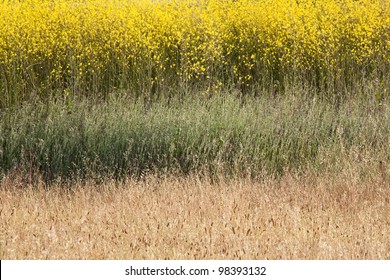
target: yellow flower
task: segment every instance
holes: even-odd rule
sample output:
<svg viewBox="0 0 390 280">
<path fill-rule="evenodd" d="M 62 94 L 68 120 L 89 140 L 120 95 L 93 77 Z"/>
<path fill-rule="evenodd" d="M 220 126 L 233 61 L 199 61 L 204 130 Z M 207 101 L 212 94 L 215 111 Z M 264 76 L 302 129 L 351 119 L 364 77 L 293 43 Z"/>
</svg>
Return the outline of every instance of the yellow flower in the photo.
<svg viewBox="0 0 390 280">
<path fill-rule="evenodd" d="M 329 73 L 390 62 L 390 1 L 376 0 L 247 0 L 143 0 L 139 1 L 119 0 L 80 0 L 10 0 L 0 2 L 0 66 L 9 75 L 13 75 L 15 81 L 23 81 L 31 86 L 41 84 L 43 88 L 52 87 L 65 87 L 76 82 L 81 89 L 102 88 L 109 86 L 147 86 L 168 84 L 173 81 L 198 82 L 209 88 L 239 81 L 244 81 L 249 84 L 269 75 L 317 73 L 325 76 Z"/>
</svg>

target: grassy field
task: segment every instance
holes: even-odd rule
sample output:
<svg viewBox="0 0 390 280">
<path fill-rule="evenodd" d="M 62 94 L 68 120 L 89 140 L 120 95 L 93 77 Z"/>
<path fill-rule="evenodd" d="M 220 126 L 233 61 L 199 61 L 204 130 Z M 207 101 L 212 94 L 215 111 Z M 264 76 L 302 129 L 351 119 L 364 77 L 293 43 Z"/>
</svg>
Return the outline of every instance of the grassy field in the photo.
<svg viewBox="0 0 390 280">
<path fill-rule="evenodd" d="M 208 98 L 195 96 L 180 100 L 160 101 L 148 104 L 142 100 L 125 97 L 113 97 L 107 101 L 82 98 L 59 99 L 48 102 L 29 102 L 23 106 L 3 112 L 0 122 L 0 174 L 23 174 L 27 184 L 42 178 L 49 186 L 52 181 L 70 181 L 80 179 L 94 179 L 98 182 L 108 178 L 122 180 L 128 177 L 139 178 L 149 174 L 169 174 L 184 175 L 196 173 L 211 176 L 241 177 L 260 178 L 264 176 L 277 177 L 289 172 L 298 174 L 307 171 L 322 174 L 328 172 L 338 173 L 353 168 L 363 181 L 366 177 L 376 176 L 375 170 L 380 162 L 388 170 L 390 162 L 390 104 L 388 98 L 378 99 L 362 93 L 339 100 L 332 100 L 297 89 L 292 89 L 285 94 L 279 96 L 241 97 L 236 93 L 227 93 Z"/>
<path fill-rule="evenodd" d="M 60 187 L 45 190 L 42 183 L 36 188 L 27 188 L 14 180 L 2 182 L 0 189 L 1 216 L 1 259 L 390 259 L 390 202 L 390 187 L 377 178 L 361 185 L 355 175 L 345 174 L 345 178 L 307 177 L 296 178 L 287 174 L 278 181 L 268 180 L 259 181 L 243 180 L 220 181 L 217 185 L 196 176 L 184 178 L 163 178 L 149 177 L 141 181 L 130 181 L 120 184 L 112 182 L 97 187 L 94 183 L 75 184 L 72 189 L 65 190 Z"/>
<path fill-rule="evenodd" d="M 390 95 L 390 2 L 381 0 L 246 0 L 114 1 L 92 0 L 81 1 L 69 0 L 11 0 L 0 2 L 0 191 L 1 259 L 346 259 L 390 259 Z"/>
</svg>

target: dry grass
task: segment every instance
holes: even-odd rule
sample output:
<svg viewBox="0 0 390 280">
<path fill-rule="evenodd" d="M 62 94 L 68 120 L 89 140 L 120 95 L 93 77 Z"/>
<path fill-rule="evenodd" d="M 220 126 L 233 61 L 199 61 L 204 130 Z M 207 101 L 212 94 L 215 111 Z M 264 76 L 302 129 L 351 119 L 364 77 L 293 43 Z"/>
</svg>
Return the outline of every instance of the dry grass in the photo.
<svg viewBox="0 0 390 280">
<path fill-rule="evenodd" d="M 4 180 L 0 188 L 1 214 L 1 259 L 390 259 L 390 187 L 380 181 L 361 184 L 353 181 L 333 180 L 287 176 L 278 181 L 253 182 L 248 180 L 224 181 L 214 184 L 194 177 L 186 178 L 147 179 L 141 182 L 130 181 L 120 185 L 109 183 L 99 187 L 92 184 L 74 186 L 71 190 L 57 187 L 47 190 L 17 186 L 16 182 Z"/>
</svg>

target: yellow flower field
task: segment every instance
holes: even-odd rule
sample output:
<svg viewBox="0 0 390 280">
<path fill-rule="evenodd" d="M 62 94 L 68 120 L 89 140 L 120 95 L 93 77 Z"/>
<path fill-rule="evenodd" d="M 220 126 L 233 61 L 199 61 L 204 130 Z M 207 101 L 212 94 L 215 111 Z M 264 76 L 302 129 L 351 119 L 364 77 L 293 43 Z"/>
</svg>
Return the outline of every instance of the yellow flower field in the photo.
<svg viewBox="0 0 390 280">
<path fill-rule="evenodd" d="M 66 90 L 91 93 L 112 91 L 116 89 L 132 89 L 150 93 L 163 92 L 173 85 L 195 85 L 214 90 L 230 85 L 245 87 L 258 83 L 269 84 L 273 81 L 304 80 L 317 86 L 328 86 L 335 81 L 343 81 L 347 84 L 355 78 L 373 74 L 380 78 L 390 67 L 390 1 L 385 0 L 156 0 L 10 0 L 0 2 L 0 86 L 2 99 L 17 95 L 44 94 L 49 92 Z"/>
</svg>

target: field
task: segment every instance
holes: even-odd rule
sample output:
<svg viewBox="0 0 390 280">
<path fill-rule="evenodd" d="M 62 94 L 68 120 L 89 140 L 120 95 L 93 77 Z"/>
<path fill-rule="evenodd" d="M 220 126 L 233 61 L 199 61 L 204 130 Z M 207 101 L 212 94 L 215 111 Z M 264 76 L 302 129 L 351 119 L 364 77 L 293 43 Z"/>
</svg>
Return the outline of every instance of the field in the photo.
<svg viewBox="0 0 390 280">
<path fill-rule="evenodd" d="M 139 1 L 69 0 L 12 0 L 0 2 L 0 191 L 1 259 L 390 259 L 390 44 L 390 2 L 385 0 L 275 0 L 179 0 L 143 0 Z"/>
<path fill-rule="evenodd" d="M 158 179 L 150 177 L 141 182 L 129 181 L 119 185 L 112 182 L 99 187 L 93 184 L 74 185 L 70 191 L 56 188 L 47 191 L 42 185 L 37 188 L 16 188 L 10 183 L 3 183 L 0 193 L 1 207 L 2 250 L 1 259 L 390 259 L 389 221 L 390 207 L 390 188 L 379 181 L 362 184 L 341 180 L 333 181 L 326 178 L 296 178 L 286 175 L 279 181 L 263 181 L 237 180 L 221 182 L 217 185 L 193 176 L 189 178 L 172 178 Z"/>
<path fill-rule="evenodd" d="M 43 98 L 54 95 L 106 95 L 120 89 L 151 99 L 161 96 L 180 95 L 193 88 L 207 95 L 234 87 L 247 94 L 262 88 L 277 93 L 292 84 L 301 84 L 314 87 L 325 94 L 341 94 L 340 91 L 352 93 L 368 80 L 376 80 L 382 89 L 389 88 L 390 38 L 390 2 L 383 0 L 301 0 L 242 0 L 238 1 L 222 0 L 147 0 L 137 1 L 117 0 L 113 1 L 91 0 L 86 1 L 64 0 L 32 0 L 10 1 L 0 3 L 0 87 L 2 91 L 0 106 L 6 106 L 28 99 L 31 95 Z"/>
</svg>

